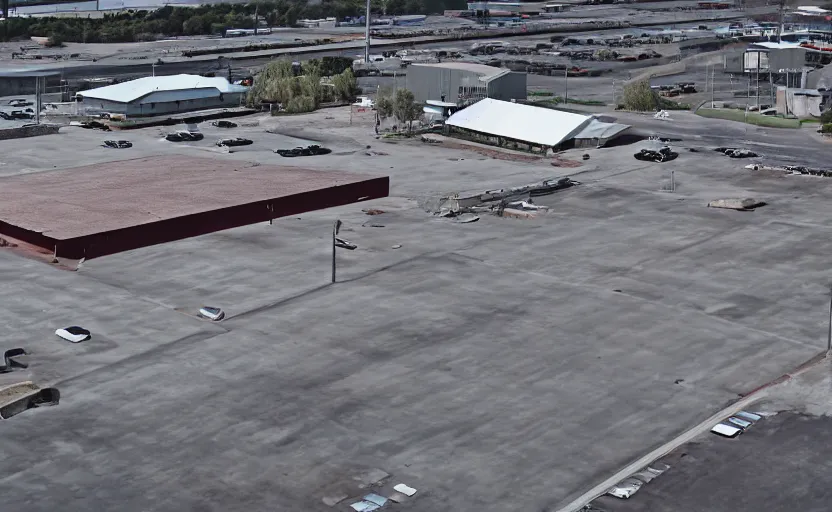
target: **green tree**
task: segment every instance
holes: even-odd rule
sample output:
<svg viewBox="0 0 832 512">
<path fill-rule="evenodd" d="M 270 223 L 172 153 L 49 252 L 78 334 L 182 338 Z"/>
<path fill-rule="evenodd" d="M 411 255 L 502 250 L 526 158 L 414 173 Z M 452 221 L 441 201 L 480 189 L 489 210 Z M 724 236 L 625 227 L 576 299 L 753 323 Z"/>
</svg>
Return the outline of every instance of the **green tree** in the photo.
<svg viewBox="0 0 832 512">
<path fill-rule="evenodd" d="M 360 90 L 359 90 L 356 77 L 351 69 L 348 69 L 332 78 L 332 83 L 334 87 L 334 92 L 337 98 L 344 101 L 353 101 Z"/>
<path fill-rule="evenodd" d="M 205 32 L 203 20 L 202 16 L 196 15 L 198 16 L 193 16 L 184 21 L 182 27 L 182 32 L 186 35 L 197 35 L 202 34 Z"/>
<path fill-rule="evenodd" d="M 394 114 L 394 104 L 392 92 L 389 90 L 382 90 L 377 97 L 375 103 L 376 111 L 380 119 L 384 120 L 393 116 Z"/>
<path fill-rule="evenodd" d="M 408 132 L 412 131 L 412 123 L 421 117 L 423 108 L 415 102 L 415 98 L 412 92 L 406 89 L 398 89 L 393 100 L 393 106 L 395 117 L 403 123 L 408 123 Z"/>
<path fill-rule="evenodd" d="M 629 83 L 624 86 L 622 99 L 621 103 L 626 110 L 645 112 L 657 111 L 659 107 L 658 95 L 651 88 L 648 80 L 640 80 L 640 81 Z"/>
</svg>

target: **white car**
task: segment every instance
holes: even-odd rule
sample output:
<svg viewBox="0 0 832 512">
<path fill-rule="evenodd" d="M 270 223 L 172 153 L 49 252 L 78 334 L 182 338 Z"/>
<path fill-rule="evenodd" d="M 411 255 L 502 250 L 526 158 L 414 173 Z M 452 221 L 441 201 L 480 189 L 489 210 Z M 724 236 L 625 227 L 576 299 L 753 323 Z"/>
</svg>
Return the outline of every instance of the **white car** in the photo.
<svg viewBox="0 0 832 512">
<path fill-rule="evenodd" d="M 55 334 L 63 339 L 72 343 L 78 343 L 91 339 L 91 332 L 78 326 L 71 326 L 71 327 L 56 329 Z"/>
<path fill-rule="evenodd" d="M 364 96 L 359 96 L 356 101 L 353 105 L 360 107 L 371 108 L 375 107 L 374 101 L 368 97 Z"/>
</svg>

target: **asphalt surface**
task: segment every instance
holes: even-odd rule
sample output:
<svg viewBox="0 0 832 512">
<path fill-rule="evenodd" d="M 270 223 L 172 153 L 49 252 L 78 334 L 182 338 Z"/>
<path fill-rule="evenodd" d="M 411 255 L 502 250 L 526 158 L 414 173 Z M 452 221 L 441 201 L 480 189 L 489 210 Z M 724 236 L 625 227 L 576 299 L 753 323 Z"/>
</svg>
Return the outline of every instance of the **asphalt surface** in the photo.
<svg viewBox="0 0 832 512">
<path fill-rule="evenodd" d="M 831 497 L 829 472 L 832 468 L 832 431 L 830 418 L 783 412 L 775 416 L 763 419 L 738 438 L 728 440 L 709 433 L 680 448 L 664 460 L 673 467 L 665 473 L 641 488 L 632 498 L 621 500 L 607 496 L 593 502 L 594 508 L 606 512 L 653 512 L 673 510 L 679 512 L 726 512 L 764 510 L 797 510 L 811 512 L 827 511 Z"/>
<path fill-rule="evenodd" d="M 347 505 L 371 489 L 384 493 L 401 481 L 420 490 L 403 508 L 416 511 L 553 509 L 737 398 L 817 354 L 826 344 L 829 221 L 825 211 L 832 180 L 750 172 L 717 152 L 689 152 L 686 145 L 707 146 L 720 126 L 728 138 L 743 128 L 680 113 L 672 123 L 641 116 L 618 115 L 646 131 L 684 135 L 679 158 L 662 165 L 632 159 L 637 146 L 569 151 L 560 156 L 582 163 L 574 168 L 492 159 L 474 152 L 411 141 L 388 143 L 373 138 L 371 122 L 334 109 L 303 116 L 244 118 L 233 135 L 251 138 L 256 144 L 227 155 L 212 150 L 212 133 L 201 143 L 177 145 L 160 140 L 166 126 L 122 133 L 135 147 L 112 151 L 99 146 L 110 134 L 66 127 L 59 135 L 0 142 L 0 175 L 99 163 L 105 181 L 108 161 L 170 153 L 269 163 L 281 162 L 271 149 L 294 138 L 320 141 L 334 152 L 291 165 L 392 176 L 390 198 L 222 232 L 85 262 L 76 273 L 22 256 L 19 250 L 0 249 L 0 323 L 15 334 L 2 347 L 22 346 L 31 351 L 29 370 L 3 378 L 29 378 L 62 390 L 58 407 L 28 411 L 0 424 L 1 492 L 10 511 L 141 510 L 350 510 Z M 447 193 L 495 189 L 568 174 L 583 185 L 536 201 L 551 207 L 550 214 L 529 221 L 482 215 L 477 223 L 463 224 L 425 212 Z M 809 132 L 777 130 L 748 136 L 786 154 L 824 155 L 825 146 Z M 336 217 L 343 221 L 342 235 L 360 248 L 338 253 L 338 282 L 330 286 L 331 228 Z M 769 204 L 753 212 L 708 209 L 710 199 L 757 196 Z M 92 330 L 92 340 L 71 346 L 51 333 L 72 323 Z M 194 317 L 201 305 L 222 306 L 228 319 L 216 324 Z M 359 486 L 375 468 L 390 476 L 375 487 Z M 676 172 L 676 193 L 663 192 L 671 169 Z M 339 494 L 349 498 L 331 509 L 322 499 Z M 373 207 L 386 213 L 369 217 L 360 210 Z"/>
</svg>

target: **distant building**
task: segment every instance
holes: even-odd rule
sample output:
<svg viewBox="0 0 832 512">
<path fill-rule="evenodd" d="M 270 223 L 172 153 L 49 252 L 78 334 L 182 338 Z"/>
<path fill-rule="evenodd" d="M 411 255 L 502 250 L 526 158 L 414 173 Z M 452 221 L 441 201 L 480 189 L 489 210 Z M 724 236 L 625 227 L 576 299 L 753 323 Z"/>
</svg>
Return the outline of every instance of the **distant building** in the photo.
<svg viewBox="0 0 832 512">
<path fill-rule="evenodd" d="M 79 92 L 76 96 L 79 106 L 79 112 L 103 112 L 124 114 L 128 116 L 153 116 L 208 109 L 239 106 L 247 95 L 248 87 L 231 84 L 224 78 L 181 74 L 179 75 L 146 77 L 113 85 Z"/>
<path fill-rule="evenodd" d="M 491 98 L 505 101 L 526 99 L 527 95 L 526 74 L 479 64 L 456 62 L 429 64 L 413 64 L 408 67 L 406 78 L 406 88 L 413 92 L 416 100 L 421 103 L 431 99 L 460 105 L 469 104 L 483 98 Z"/>
</svg>

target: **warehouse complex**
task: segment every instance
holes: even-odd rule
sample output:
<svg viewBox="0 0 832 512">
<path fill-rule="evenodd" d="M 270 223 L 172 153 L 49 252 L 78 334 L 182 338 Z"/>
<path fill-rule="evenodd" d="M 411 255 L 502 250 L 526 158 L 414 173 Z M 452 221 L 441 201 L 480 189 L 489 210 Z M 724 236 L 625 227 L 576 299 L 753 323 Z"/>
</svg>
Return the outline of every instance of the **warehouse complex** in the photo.
<svg viewBox="0 0 832 512">
<path fill-rule="evenodd" d="M 117 84 L 81 92 L 76 95 L 79 113 L 91 114 L 97 112 L 117 113 L 129 116 L 152 116 L 206 109 L 238 106 L 244 101 L 248 88 L 244 86 L 229 83 L 224 77 L 203 77 L 198 75 L 178 74 L 180 75 L 146 77 Z"/>
</svg>

